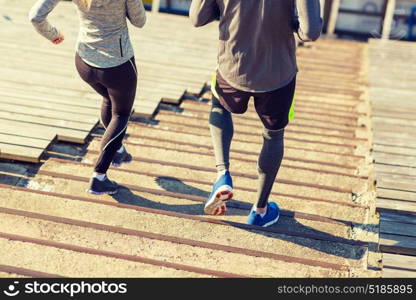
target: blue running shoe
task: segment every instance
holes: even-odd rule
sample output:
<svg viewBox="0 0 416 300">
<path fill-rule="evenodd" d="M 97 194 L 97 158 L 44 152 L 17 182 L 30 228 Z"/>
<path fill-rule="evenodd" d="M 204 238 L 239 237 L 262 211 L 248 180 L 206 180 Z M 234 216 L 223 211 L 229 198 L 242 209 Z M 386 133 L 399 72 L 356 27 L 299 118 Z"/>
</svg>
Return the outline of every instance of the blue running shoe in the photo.
<svg viewBox="0 0 416 300">
<path fill-rule="evenodd" d="M 213 185 L 211 193 L 205 205 L 204 210 L 206 214 L 215 215 L 222 214 L 226 212 L 225 202 L 229 200 L 233 197 L 233 192 L 232 194 L 233 186 L 232 179 L 229 171 L 226 171 Z M 222 213 L 217 212 L 219 211 L 222 212 Z"/>
<path fill-rule="evenodd" d="M 248 217 L 247 224 L 252 225 L 267 227 L 277 222 L 279 218 L 280 214 L 280 210 L 278 206 L 275 202 L 269 202 L 267 206 L 267 210 L 266 215 L 263 216 L 263 217 L 254 210 L 251 211 Z"/>
</svg>

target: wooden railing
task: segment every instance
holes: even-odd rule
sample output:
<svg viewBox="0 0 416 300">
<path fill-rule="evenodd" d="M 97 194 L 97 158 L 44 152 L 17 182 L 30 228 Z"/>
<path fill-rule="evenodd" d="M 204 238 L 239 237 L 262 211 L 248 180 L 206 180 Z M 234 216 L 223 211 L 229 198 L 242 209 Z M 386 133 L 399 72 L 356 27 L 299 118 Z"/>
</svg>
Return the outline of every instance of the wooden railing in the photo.
<svg viewBox="0 0 416 300">
<path fill-rule="evenodd" d="M 389 39 L 391 32 L 392 27 L 393 19 L 406 19 L 409 17 L 405 15 L 395 14 L 395 10 L 396 4 L 401 0 L 385 0 L 383 7 L 383 11 L 378 13 L 376 12 L 356 11 L 356 10 L 341 8 L 341 0 L 321 0 L 321 4 L 323 7 L 323 15 L 325 15 L 326 33 L 330 36 L 335 34 L 336 29 L 336 25 L 338 18 L 339 14 L 349 14 L 367 16 L 379 17 L 382 19 L 380 31 L 382 39 Z M 416 6 L 416 1 L 414 0 L 413 1 Z M 406 1 L 409 2 L 413 2 L 410 0 Z"/>
<path fill-rule="evenodd" d="M 157 13 L 159 12 L 160 8 L 160 0 L 153 0 L 152 3 L 152 12 Z"/>
</svg>

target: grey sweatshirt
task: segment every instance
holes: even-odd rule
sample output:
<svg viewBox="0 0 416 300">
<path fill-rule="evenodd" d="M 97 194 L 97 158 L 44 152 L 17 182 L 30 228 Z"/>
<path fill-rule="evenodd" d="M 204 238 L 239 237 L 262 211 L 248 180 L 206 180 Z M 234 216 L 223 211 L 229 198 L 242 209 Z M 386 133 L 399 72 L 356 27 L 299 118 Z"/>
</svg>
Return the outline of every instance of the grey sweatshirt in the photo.
<svg viewBox="0 0 416 300">
<path fill-rule="evenodd" d="M 106 68 L 117 66 L 126 62 L 135 55 L 129 36 L 126 18 L 130 20 L 131 24 L 137 27 L 143 27 L 146 21 L 145 9 L 141 0 L 92 0 L 92 4 L 89 11 L 81 5 L 79 0 L 71 1 L 77 6 L 80 19 L 80 29 L 76 46 L 76 50 L 80 56 L 86 63 L 95 67 Z M 47 16 L 61 0 L 38 0 L 29 12 L 29 19 L 37 31 L 46 38 L 52 41 L 58 38 L 61 33 L 47 21 Z"/>
<path fill-rule="evenodd" d="M 291 82 L 298 71 L 296 59 L 296 46 L 294 36 L 294 31 L 298 33 L 300 39 L 307 41 L 313 41 L 319 38 L 322 27 L 322 20 L 320 16 L 320 0 L 192 0 L 190 11 L 190 19 L 194 26 L 202 26 L 219 18 L 219 37 L 218 70 L 222 76 L 230 85 L 239 90 L 250 92 L 265 92 L 275 90 L 284 86 Z"/>
</svg>

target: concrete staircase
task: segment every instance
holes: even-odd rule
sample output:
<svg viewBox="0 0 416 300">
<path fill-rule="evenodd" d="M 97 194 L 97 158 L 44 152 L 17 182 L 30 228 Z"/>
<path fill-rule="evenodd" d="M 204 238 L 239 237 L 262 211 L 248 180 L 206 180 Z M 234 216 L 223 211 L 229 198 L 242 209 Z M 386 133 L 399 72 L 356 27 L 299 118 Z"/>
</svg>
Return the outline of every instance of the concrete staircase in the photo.
<svg viewBox="0 0 416 300">
<path fill-rule="evenodd" d="M 26 276 L 107 277 L 381 277 L 381 255 L 376 252 L 378 240 L 378 218 L 375 212 L 375 192 L 371 148 L 371 112 L 366 90 L 366 45 L 347 41 L 322 40 L 308 48 L 299 48 L 300 70 L 296 103 L 296 119 L 287 128 L 285 157 L 271 196 L 283 209 L 279 222 L 268 229 L 246 225 L 245 221 L 256 194 L 256 159 L 261 146 L 261 125 L 252 106 L 244 116 L 234 116 L 235 130 L 231 159 L 231 171 L 235 184 L 235 198 L 228 205 L 227 215 L 219 217 L 204 216 L 203 206 L 216 176 L 207 119 L 210 107 L 208 90 L 190 99 L 160 105 L 156 116 L 148 119 L 132 118 L 124 144 L 134 158 L 133 163 L 109 170 L 109 177 L 122 186 L 118 194 L 111 196 L 93 196 L 85 193 L 94 161 L 98 154 L 102 130 L 96 130 L 81 156 L 76 151 L 58 158 L 50 151 L 42 163 L 31 168 L 23 175 L 14 174 L 12 179 L 0 173 L 0 236 L 0 277 Z M 199 43 L 211 51 L 215 51 L 215 45 Z M 209 75 L 207 64 L 199 67 Z M 186 42 L 185 35 L 177 37 Z"/>
</svg>

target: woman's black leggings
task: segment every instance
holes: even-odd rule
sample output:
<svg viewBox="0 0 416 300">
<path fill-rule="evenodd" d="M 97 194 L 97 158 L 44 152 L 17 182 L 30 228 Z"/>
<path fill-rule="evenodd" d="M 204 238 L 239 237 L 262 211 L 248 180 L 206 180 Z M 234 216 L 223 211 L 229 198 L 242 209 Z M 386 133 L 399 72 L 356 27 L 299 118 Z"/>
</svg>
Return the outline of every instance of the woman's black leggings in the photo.
<svg viewBox="0 0 416 300">
<path fill-rule="evenodd" d="M 137 84 L 137 72 L 134 57 L 125 63 L 119 66 L 108 68 L 99 68 L 93 67 L 85 63 L 77 53 L 75 59 L 77 69 L 82 79 L 86 82 L 97 92 L 103 97 L 101 112 L 101 121 L 105 129 L 101 145 L 101 152 L 96 162 L 95 168 L 95 172 L 102 173 L 106 173 L 111 163 L 116 152 L 122 145 L 122 141 L 125 135 L 135 97 Z"/>
</svg>

